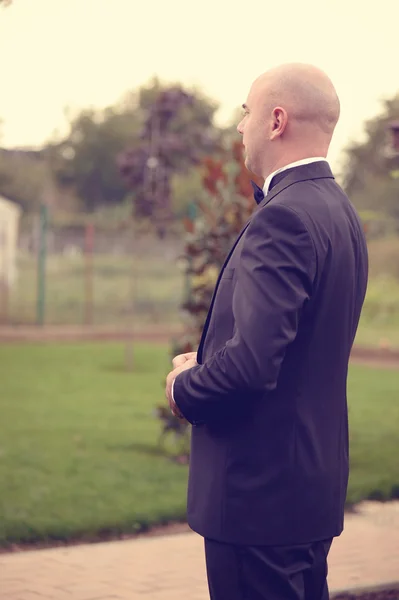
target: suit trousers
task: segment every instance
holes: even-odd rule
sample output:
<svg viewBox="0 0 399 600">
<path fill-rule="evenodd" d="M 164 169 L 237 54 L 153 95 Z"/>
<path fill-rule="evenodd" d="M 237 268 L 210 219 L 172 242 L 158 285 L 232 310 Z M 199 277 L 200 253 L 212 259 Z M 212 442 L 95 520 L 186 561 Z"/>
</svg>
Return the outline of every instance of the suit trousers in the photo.
<svg viewBox="0 0 399 600">
<path fill-rule="evenodd" d="M 205 551 L 208 583 L 211 600 L 328 600 L 329 596 L 327 581 L 327 556 L 332 543 L 332 539 L 294 546 L 244 546 L 227 544 L 205 538 Z"/>
</svg>

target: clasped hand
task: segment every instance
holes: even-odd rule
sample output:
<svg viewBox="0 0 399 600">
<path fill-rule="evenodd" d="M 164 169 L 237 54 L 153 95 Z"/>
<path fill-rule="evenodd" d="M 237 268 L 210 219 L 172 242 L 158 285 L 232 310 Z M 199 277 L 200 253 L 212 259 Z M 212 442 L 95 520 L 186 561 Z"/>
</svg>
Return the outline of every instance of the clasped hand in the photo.
<svg viewBox="0 0 399 600">
<path fill-rule="evenodd" d="M 197 365 L 197 352 L 188 352 L 190 353 L 181 354 L 175 357 L 172 362 L 173 366 L 173 370 L 169 373 L 166 379 L 166 385 L 165 394 L 169 404 L 170 409 L 173 415 L 179 418 L 184 418 L 173 399 L 172 392 L 172 387 L 174 379 L 182 372 L 191 368 Z"/>
</svg>

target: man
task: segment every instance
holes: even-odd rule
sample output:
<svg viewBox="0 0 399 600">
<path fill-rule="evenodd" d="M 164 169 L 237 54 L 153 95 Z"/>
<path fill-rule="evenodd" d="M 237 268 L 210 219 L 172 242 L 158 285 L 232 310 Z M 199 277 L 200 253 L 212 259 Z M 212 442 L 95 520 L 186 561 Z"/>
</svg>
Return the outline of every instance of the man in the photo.
<svg viewBox="0 0 399 600">
<path fill-rule="evenodd" d="M 315 67 L 292 63 L 269 71 L 255 81 L 244 106 L 245 114 L 237 129 L 243 137 L 247 168 L 265 179 L 264 196 L 257 191 L 258 206 L 231 249 L 219 276 L 198 352 L 176 357 L 167 380 L 166 394 L 173 412 L 193 423 L 188 496 L 188 521 L 192 529 L 204 537 L 211 600 L 327 600 L 327 557 L 333 538 L 342 532 L 348 476 L 348 433 L 346 388 L 348 363 L 366 291 L 368 267 L 367 251 L 361 223 L 351 203 L 336 182 L 325 159 L 339 114 L 339 100 L 330 79 Z"/>
</svg>

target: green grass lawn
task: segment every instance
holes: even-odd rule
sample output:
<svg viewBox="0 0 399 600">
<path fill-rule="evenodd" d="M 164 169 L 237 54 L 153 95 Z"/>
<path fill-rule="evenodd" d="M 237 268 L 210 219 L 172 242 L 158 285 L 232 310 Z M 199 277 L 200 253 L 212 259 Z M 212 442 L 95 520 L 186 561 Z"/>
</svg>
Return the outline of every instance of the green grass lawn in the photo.
<svg viewBox="0 0 399 600">
<path fill-rule="evenodd" d="M 169 460 L 156 449 L 159 425 L 152 413 L 155 404 L 164 402 L 162 383 L 169 367 L 168 347 L 143 344 L 136 348 L 136 372 L 128 373 L 124 368 L 124 344 L 98 344 L 62 345 L 0 345 L 0 543 L 90 536 L 99 533 L 135 532 L 147 525 L 185 518 L 187 469 Z M 399 420 L 399 372 L 352 366 L 350 374 L 349 391 L 352 446 L 352 468 L 348 501 L 355 502 L 370 495 L 388 497 L 395 485 L 399 485 L 399 462 L 397 456 L 397 424 Z"/>
<path fill-rule="evenodd" d="M 136 531 L 143 524 L 184 517 L 187 471 L 160 455 L 157 449 L 158 423 L 152 414 L 155 403 L 164 402 L 163 381 L 169 365 L 168 348 L 143 344 L 135 354 L 136 370 L 134 374 L 124 371 L 124 345 L 83 345 L 0 346 L 1 399 L 0 444 L 0 540 L 25 540 L 49 537 L 61 538 L 100 531 Z"/>
<path fill-rule="evenodd" d="M 399 406 L 399 370 L 381 370 L 368 367 L 351 366 L 349 376 L 348 394 L 351 450 L 351 472 L 347 499 L 349 503 L 355 503 L 364 498 L 386 499 L 393 495 L 399 497 L 399 463 L 398 440 Z"/>
<path fill-rule="evenodd" d="M 395 351 L 399 350 L 399 319 L 397 318 L 385 321 L 376 320 L 369 320 L 366 316 L 361 319 L 357 333 L 355 343 L 360 346 L 372 348 L 388 348 Z"/>
<path fill-rule="evenodd" d="M 394 349 L 399 349 L 399 285 L 396 279 L 382 275 L 378 277 L 376 276 L 369 278 L 368 288 L 356 338 L 356 344 L 363 346 L 374 347 L 388 347 Z"/>
</svg>

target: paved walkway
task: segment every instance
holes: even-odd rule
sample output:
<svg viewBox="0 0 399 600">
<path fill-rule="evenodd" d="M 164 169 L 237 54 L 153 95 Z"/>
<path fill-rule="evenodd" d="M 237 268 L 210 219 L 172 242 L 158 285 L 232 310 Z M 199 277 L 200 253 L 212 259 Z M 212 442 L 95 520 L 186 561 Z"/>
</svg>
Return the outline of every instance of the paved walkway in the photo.
<svg viewBox="0 0 399 600">
<path fill-rule="evenodd" d="M 169 536 L 147 537 L 131 540 L 42 550 L 0 555 L 0 600 L 208 600 L 202 539 L 193 532 Z M 384 503 L 363 503 L 358 509 L 358 514 L 347 514 L 345 532 L 334 543 L 330 553 L 329 568 L 329 584 L 332 592 L 359 587 L 375 586 L 399 581 L 399 502 Z"/>
</svg>

